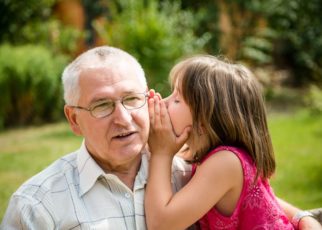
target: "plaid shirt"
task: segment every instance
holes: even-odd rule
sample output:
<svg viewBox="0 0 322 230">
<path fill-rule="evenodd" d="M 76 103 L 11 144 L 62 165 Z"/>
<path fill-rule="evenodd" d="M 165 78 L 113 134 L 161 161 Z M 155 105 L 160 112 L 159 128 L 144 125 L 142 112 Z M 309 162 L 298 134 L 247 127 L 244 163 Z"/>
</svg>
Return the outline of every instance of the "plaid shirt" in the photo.
<svg viewBox="0 0 322 230">
<path fill-rule="evenodd" d="M 118 177 L 112 174 L 106 174 L 97 164 L 89 154 L 83 142 L 79 150 L 63 157 L 35 176 L 22 185 L 12 196 L 7 210 L 0 228 L 4 230 L 19 229 L 93 229 L 97 230 L 102 229 L 111 229 L 115 230 L 120 229 L 135 229 L 142 230 L 146 229 L 144 207 L 144 190 L 147 179 L 148 167 L 148 158 L 147 154 L 142 154 L 142 162 L 138 173 L 135 179 L 133 191 L 123 184 Z M 184 161 L 176 157 L 173 164 L 173 173 L 172 182 L 174 191 L 178 190 L 190 179 L 191 169 Z"/>
</svg>

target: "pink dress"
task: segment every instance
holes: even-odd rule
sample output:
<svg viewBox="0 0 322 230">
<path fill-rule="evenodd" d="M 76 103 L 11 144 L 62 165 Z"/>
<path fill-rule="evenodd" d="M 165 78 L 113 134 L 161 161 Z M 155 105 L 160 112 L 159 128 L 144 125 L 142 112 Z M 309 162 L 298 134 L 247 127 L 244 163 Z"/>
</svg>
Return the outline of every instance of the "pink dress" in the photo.
<svg viewBox="0 0 322 230">
<path fill-rule="evenodd" d="M 260 230 L 282 230 L 294 229 L 292 225 L 277 202 L 277 201 L 269 184 L 268 180 L 258 179 L 257 184 L 252 184 L 254 178 L 256 174 L 256 169 L 250 156 L 243 149 L 227 146 L 221 146 L 209 152 L 203 159 L 201 163 L 208 159 L 212 155 L 221 150 L 227 150 L 232 152 L 239 158 L 242 165 L 244 177 L 243 188 L 239 200 L 235 209 L 231 216 L 224 216 L 218 211 L 214 207 L 207 212 L 198 222 L 202 230 L 222 229 L 229 230 L 235 229 Z M 193 165 L 192 176 L 196 170 L 196 165 Z"/>
</svg>

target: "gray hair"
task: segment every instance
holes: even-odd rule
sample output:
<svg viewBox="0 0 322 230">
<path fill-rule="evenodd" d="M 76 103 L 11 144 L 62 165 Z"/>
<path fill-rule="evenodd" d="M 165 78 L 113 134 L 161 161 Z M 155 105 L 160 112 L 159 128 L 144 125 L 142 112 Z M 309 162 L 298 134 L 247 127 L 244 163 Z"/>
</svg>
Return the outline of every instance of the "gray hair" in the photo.
<svg viewBox="0 0 322 230">
<path fill-rule="evenodd" d="M 67 105 L 76 105 L 78 102 L 80 96 L 79 77 L 82 71 L 87 68 L 98 68 L 102 67 L 117 68 L 127 68 L 128 64 L 133 64 L 138 80 L 144 87 L 147 86 L 147 82 L 145 76 L 142 66 L 139 63 L 133 56 L 126 52 L 120 49 L 112 47 L 106 46 L 101 46 L 89 50 L 83 53 L 79 56 L 66 67 L 63 72 L 62 77 L 63 86 L 64 92 L 64 100 Z"/>
</svg>

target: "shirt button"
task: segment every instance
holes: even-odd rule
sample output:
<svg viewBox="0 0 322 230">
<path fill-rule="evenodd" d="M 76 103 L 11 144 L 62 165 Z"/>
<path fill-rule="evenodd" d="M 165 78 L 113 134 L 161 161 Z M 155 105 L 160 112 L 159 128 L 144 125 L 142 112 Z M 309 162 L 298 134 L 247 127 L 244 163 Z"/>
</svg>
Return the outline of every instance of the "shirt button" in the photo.
<svg viewBox="0 0 322 230">
<path fill-rule="evenodd" d="M 131 195 L 129 193 L 125 193 L 125 197 L 128 198 L 130 198 Z"/>
</svg>

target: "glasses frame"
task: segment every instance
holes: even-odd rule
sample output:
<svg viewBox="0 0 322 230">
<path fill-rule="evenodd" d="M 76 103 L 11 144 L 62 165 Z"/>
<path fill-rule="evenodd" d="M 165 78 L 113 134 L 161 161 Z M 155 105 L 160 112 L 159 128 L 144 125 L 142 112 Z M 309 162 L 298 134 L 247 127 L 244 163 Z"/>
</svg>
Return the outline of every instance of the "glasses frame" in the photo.
<svg viewBox="0 0 322 230">
<path fill-rule="evenodd" d="M 141 108 L 147 103 L 147 99 L 149 96 L 150 95 L 146 92 L 142 92 L 144 93 L 132 93 L 124 96 L 116 100 L 111 100 L 112 103 L 113 101 L 113 108 L 110 113 L 107 114 L 103 116 L 99 117 L 98 117 L 93 114 L 93 110 L 97 107 L 93 105 L 91 105 L 86 108 L 86 107 L 71 105 L 69 105 L 69 107 L 77 109 L 80 109 L 86 111 L 90 113 L 92 117 L 97 118 L 97 119 L 104 118 L 110 115 L 114 112 L 116 106 L 116 102 L 120 102 L 123 107 L 128 111 L 137 109 Z M 135 108 L 129 109 L 123 104 L 124 98 L 128 97 L 132 95 L 138 95 L 136 94 L 140 94 L 144 95 L 145 100 L 143 104 L 140 106 Z"/>
</svg>

